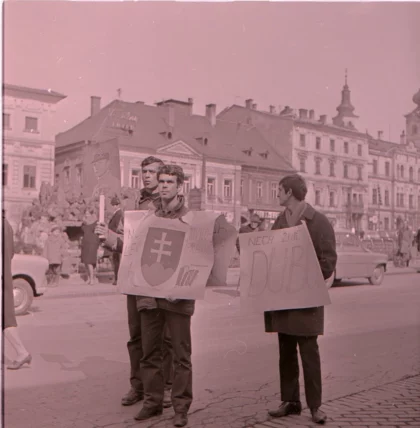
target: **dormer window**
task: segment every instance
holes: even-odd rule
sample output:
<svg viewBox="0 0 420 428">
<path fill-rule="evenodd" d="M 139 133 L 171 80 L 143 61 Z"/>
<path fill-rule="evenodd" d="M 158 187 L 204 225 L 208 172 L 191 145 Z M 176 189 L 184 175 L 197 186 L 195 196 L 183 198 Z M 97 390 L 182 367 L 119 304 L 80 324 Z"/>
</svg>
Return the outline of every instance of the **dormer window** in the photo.
<svg viewBox="0 0 420 428">
<path fill-rule="evenodd" d="M 264 158 L 265 159 L 269 158 L 268 157 L 269 152 L 267 149 L 267 151 L 260 153 L 260 156 Z"/>
<path fill-rule="evenodd" d="M 243 151 L 246 155 L 251 156 L 253 151 L 253 148 L 251 147 L 248 149 Z"/>
<path fill-rule="evenodd" d="M 199 143 L 205 145 L 205 147 L 208 143 L 208 138 L 206 137 L 199 137 L 195 139 L 199 142 Z"/>
</svg>

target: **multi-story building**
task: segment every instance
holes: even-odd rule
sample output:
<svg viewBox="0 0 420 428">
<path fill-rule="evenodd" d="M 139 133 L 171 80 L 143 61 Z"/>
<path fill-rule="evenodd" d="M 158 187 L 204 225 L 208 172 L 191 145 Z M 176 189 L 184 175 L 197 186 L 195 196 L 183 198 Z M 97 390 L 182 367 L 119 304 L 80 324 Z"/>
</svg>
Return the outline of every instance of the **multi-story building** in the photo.
<svg viewBox="0 0 420 428">
<path fill-rule="evenodd" d="M 7 84 L 3 84 L 4 93 L 3 104 L 3 202 L 7 217 L 15 230 L 21 218 L 21 214 L 25 207 L 38 197 L 42 182 L 52 183 L 54 179 L 54 130 L 53 122 L 57 104 L 67 96 L 50 90 L 30 88 Z"/>
<path fill-rule="evenodd" d="M 241 213 L 251 208 L 262 210 L 266 217 L 273 216 L 272 212 L 279 212 L 278 202 L 270 197 L 269 189 L 272 182 L 292 170 L 291 166 L 271 148 L 254 126 L 241 126 L 231 121 L 221 120 L 216 117 L 216 105 L 212 104 L 206 105 L 206 115 L 193 114 L 193 99 L 187 101 L 167 100 L 152 106 L 140 102 L 130 103 L 116 100 L 101 109 L 99 97 L 91 97 L 91 116 L 71 129 L 56 136 L 56 179 L 65 190 L 72 189 L 83 193 L 83 149 L 87 141 L 104 141 L 114 138 L 119 147 L 121 179 L 121 185 L 141 189 L 141 163 L 144 158 L 151 155 L 157 156 L 167 163 L 175 163 L 183 167 L 187 177 L 184 186 L 184 193 L 190 196 L 195 193 L 200 196 L 200 208 L 225 214 L 227 220 L 239 226 Z"/>
<path fill-rule="evenodd" d="M 246 100 L 245 107 L 234 105 L 222 111 L 219 115 L 220 119 L 237 121 L 250 126 L 255 126 L 275 151 L 291 163 L 293 167 L 306 178 L 308 186 L 308 202 L 324 213 L 337 228 L 363 230 L 367 228 L 368 163 L 369 161 L 368 136 L 356 130 L 357 118 L 350 100 L 350 91 L 346 80 L 342 93 L 341 103 L 337 108 L 338 114 L 329 122 L 325 114 L 316 119 L 314 110 L 300 109 L 296 111 L 287 106 L 278 113 L 273 105 L 268 111 L 258 110 L 252 99 Z"/>
</svg>

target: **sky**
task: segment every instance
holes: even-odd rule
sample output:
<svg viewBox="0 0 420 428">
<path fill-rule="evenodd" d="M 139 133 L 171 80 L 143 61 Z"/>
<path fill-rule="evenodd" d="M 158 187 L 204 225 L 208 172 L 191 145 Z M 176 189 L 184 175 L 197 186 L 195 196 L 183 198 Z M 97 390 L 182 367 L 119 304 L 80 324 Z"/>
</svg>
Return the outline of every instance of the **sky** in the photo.
<svg viewBox="0 0 420 428">
<path fill-rule="evenodd" d="M 295 3 L 249 2 L 242 3 L 118 2 L 6 1 L 3 10 L 4 39 L 3 64 L 3 80 L 7 83 L 54 90 L 68 96 L 57 105 L 55 132 L 63 132 L 90 115 L 90 95 L 102 96 L 102 107 L 117 97 L 117 89 L 121 88 L 121 99 L 128 101 L 143 101 L 150 104 L 169 98 L 185 100 L 194 98 L 194 113 L 204 114 L 206 104 L 216 103 L 218 112 L 234 103 L 244 105 L 246 99 L 253 98 L 259 109 L 268 110 L 269 105 L 314 109 L 317 116 L 325 113 L 330 121 L 340 101 L 346 67 L 355 113 L 360 116 L 358 129 L 376 135 L 378 130 L 384 130 L 384 138 L 399 142 L 399 135 L 405 127 L 404 115 L 416 108 L 411 98 L 420 88 L 420 3 Z"/>
</svg>

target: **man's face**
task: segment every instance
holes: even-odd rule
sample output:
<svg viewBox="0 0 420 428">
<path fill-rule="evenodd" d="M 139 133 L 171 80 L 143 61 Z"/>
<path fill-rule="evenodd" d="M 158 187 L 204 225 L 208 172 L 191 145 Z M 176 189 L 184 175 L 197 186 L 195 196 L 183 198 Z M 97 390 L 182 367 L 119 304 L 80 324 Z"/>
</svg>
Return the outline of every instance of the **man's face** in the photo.
<svg viewBox="0 0 420 428">
<path fill-rule="evenodd" d="M 153 190 L 158 186 L 157 173 L 158 170 L 161 165 L 160 163 L 152 163 L 142 168 L 142 179 L 144 187 L 149 190 Z"/>
<path fill-rule="evenodd" d="M 283 185 L 280 184 L 278 188 L 278 194 L 279 204 L 282 206 L 287 206 L 287 205 L 292 193 L 290 189 L 289 190 L 286 194 L 286 192 L 283 186 Z"/>
<path fill-rule="evenodd" d="M 93 164 L 93 168 L 96 176 L 99 177 L 100 177 L 105 174 L 105 173 L 108 169 L 108 167 L 109 161 L 106 159 L 102 159 L 97 161 Z"/>
<path fill-rule="evenodd" d="M 159 178 L 159 182 L 158 187 L 159 194 L 162 200 L 172 200 L 178 193 L 181 187 L 181 186 L 177 184 L 177 177 L 175 176 L 165 174 L 161 174 Z"/>
</svg>

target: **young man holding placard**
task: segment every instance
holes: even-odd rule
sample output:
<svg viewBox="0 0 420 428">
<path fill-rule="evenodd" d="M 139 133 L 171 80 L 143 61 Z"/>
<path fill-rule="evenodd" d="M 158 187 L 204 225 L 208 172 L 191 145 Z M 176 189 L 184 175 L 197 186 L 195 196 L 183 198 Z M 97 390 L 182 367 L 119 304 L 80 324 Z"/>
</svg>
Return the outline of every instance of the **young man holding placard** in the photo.
<svg viewBox="0 0 420 428">
<path fill-rule="evenodd" d="M 297 350 L 298 343 L 303 366 L 306 401 L 311 412 L 312 419 L 315 423 L 324 424 L 327 418 L 326 414 L 320 410 L 322 394 L 321 367 L 317 336 L 323 334 L 324 324 L 324 306 L 311 308 L 265 311 L 265 326 L 266 332 L 277 332 L 279 341 L 280 363 L 279 362 L 281 397 L 282 403 L 278 409 L 268 412 L 271 417 L 280 417 L 292 414 L 300 414 L 302 409 L 299 390 L 299 368 Z M 277 218 L 271 230 L 293 227 L 305 222 L 312 240 L 325 282 L 333 276 L 337 260 L 335 234 L 331 225 L 326 216 L 316 210 L 304 200 L 308 189 L 304 180 L 298 173 L 284 177 L 279 183 L 278 194 L 279 202 L 285 209 Z"/>
</svg>

